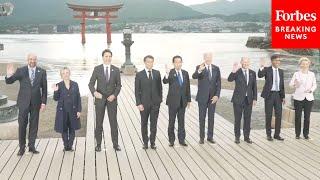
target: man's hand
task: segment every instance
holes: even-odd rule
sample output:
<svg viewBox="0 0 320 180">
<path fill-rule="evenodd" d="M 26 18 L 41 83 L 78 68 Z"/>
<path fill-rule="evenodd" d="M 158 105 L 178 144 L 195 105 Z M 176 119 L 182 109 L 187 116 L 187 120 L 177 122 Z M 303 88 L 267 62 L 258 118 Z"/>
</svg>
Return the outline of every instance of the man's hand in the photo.
<svg viewBox="0 0 320 180">
<path fill-rule="evenodd" d="M 79 119 L 81 115 L 81 112 L 77 112 L 77 118 Z"/>
<path fill-rule="evenodd" d="M 7 67 L 7 77 L 8 77 L 12 76 L 15 72 L 16 71 L 13 64 L 8 64 Z"/>
<path fill-rule="evenodd" d="M 46 104 L 41 104 L 40 112 L 41 110 L 41 112 L 45 111 L 46 107 Z"/>
<path fill-rule="evenodd" d="M 110 102 L 113 102 L 116 98 L 116 96 L 112 95 L 111 95 L 106 99 Z"/>
<path fill-rule="evenodd" d="M 300 83 L 296 78 L 294 81 L 294 85 L 296 88 L 300 87 Z"/>
<path fill-rule="evenodd" d="M 206 68 L 205 63 L 202 63 L 199 67 L 199 71 L 201 71 L 201 72 Z"/>
<path fill-rule="evenodd" d="M 170 69 L 168 65 L 166 63 L 165 66 L 166 74 L 169 75 L 170 71 Z"/>
<path fill-rule="evenodd" d="M 140 110 L 138 111 L 144 111 L 144 106 L 141 104 L 136 107 Z"/>
<path fill-rule="evenodd" d="M 95 98 L 100 99 L 102 99 L 102 94 L 96 91 L 94 93 Z"/>
<path fill-rule="evenodd" d="M 191 106 L 191 102 L 188 102 L 187 104 L 187 108 L 190 109 Z"/>
<path fill-rule="evenodd" d="M 286 104 L 286 100 L 284 99 L 282 99 L 283 106 L 284 105 Z"/>
<path fill-rule="evenodd" d="M 57 84 L 53 84 L 52 87 L 52 88 L 54 91 L 58 91 L 59 90 L 59 86 Z"/>
<path fill-rule="evenodd" d="M 219 97 L 217 96 L 213 96 L 211 100 L 212 102 L 212 104 L 214 104 L 218 101 Z"/>
<path fill-rule="evenodd" d="M 256 100 L 253 100 L 253 105 L 255 108 L 257 101 Z"/>
<path fill-rule="evenodd" d="M 262 68 L 266 67 L 266 61 L 263 57 L 261 60 L 260 58 L 260 68 Z"/>
<path fill-rule="evenodd" d="M 236 62 L 233 64 L 233 68 L 232 72 L 235 73 L 237 72 L 240 67 L 239 68 L 239 64 L 240 63 Z"/>
</svg>

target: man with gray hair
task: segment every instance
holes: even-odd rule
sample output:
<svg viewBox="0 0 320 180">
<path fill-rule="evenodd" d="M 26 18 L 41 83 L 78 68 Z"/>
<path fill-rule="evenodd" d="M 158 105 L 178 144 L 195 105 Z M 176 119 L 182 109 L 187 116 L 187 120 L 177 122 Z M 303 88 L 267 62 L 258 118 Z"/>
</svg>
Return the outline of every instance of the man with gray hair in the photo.
<svg viewBox="0 0 320 180">
<path fill-rule="evenodd" d="M 39 110 L 44 111 L 46 106 L 47 100 L 47 76 L 45 70 L 37 66 L 37 56 L 34 54 L 28 54 L 27 59 L 28 65 L 22 67 L 15 70 L 14 66 L 10 63 L 7 67 L 7 74 L 5 78 L 6 84 L 12 84 L 16 81 L 20 81 L 20 87 L 17 102 L 19 110 L 18 122 L 19 124 L 19 143 L 20 149 L 18 152 L 18 156 L 22 156 L 25 152 L 26 136 L 26 129 L 29 121 L 29 142 L 28 144 L 29 148 L 29 152 L 36 154 L 40 153 L 35 149 L 35 141 L 37 136 L 39 120 Z"/>
<path fill-rule="evenodd" d="M 229 82 L 235 81 L 235 87 L 234 92 L 232 98 L 234 112 L 234 116 L 235 124 L 234 122 L 235 141 L 236 145 L 240 143 L 240 137 L 241 133 L 240 130 L 242 115 L 244 116 L 243 129 L 244 139 L 247 143 L 252 144 L 252 140 L 250 139 L 251 121 L 252 107 L 256 105 L 257 97 L 257 91 L 256 74 L 253 70 L 249 69 L 250 61 L 248 57 L 242 57 L 240 63 L 241 69 L 238 62 L 234 63 L 233 70 L 230 74 L 228 78 Z"/>
</svg>

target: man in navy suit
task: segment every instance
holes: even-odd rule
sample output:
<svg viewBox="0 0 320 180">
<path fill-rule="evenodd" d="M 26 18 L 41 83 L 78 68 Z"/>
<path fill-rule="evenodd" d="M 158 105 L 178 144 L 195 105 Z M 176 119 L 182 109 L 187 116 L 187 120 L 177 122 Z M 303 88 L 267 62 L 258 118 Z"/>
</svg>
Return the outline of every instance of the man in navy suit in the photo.
<svg viewBox="0 0 320 180">
<path fill-rule="evenodd" d="M 205 121 L 207 112 L 208 110 L 208 124 L 207 141 L 211 143 L 215 143 L 213 138 L 214 120 L 215 111 L 216 103 L 220 97 L 221 85 L 221 76 L 219 67 L 212 64 L 212 53 L 204 53 L 204 63 L 196 67 L 196 70 L 192 76 L 193 79 L 198 79 L 198 90 L 196 100 L 198 102 L 199 112 L 200 139 L 199 143 L 202 144 L 204 143 L 205 133 Z"/>
<path fill-rule="evenodd" d="M 20 81 L 20 87 L 17 102 L 19 110 L 18 122 L 19 124 L 19 143 L 20 149 L 18 152 L 18 156 L 22 156 L 25 152 L 26 136 L 26 129 L 29 121 L 29 142 L 28 144 L 30 153 L 31 151 L 34 155 L 39 153 L 35 148 L 35 141 L 37 137 L 38 128 L 39 120 L 39 110 L 44 111 L 46 106 L 47 100 L 47 76 L 45 70 L 37 66 L 37 56 L 34 54 L 29 54 L 27 58 L 28 60 L 28 65 L 17 69 L 16 72 L 12 64 L 7 66 L 7 75 L 5 78 L 6 84 L 12 84 L 16 81 Z"/>
<path fill-rule="evenodd" d="M 233 69 L 228 78 L 229 82 L 235 81 L 235 87 L 234 92 L 232 98 L 234 113 L 235 122 L 234 126 L 235 138 L 235 143 L 240 144 L 240 134 L 241 136 L 240 130 L 242 115 L 242 113 L 244 118 L 243 129 L 244 139 L 247 143 L 252 144 L 252 140 L 250 139 L 251 121 L 252 107 L 255 106 L 257 99 L 257 91 L 256 74 L 253 70 L 249 69 L 250 61 L 246 56 L 241 59 L 241 68 L 239 68 L 239 64 L 235 62 Z"/>
<path fill-rule="evenodd" d="M 183 146 L 187 146 L 185 139 L 186 135 L 185 130 L 185 110 L 187 106 L 190 107 L 191 100 L 190 85 L 190 81 L 188 72 L 182 69 L 181 70 L 182 64 L 182 56 L 174 56 L 172 60 L 174 67 L 174 69 L 169 70 L 166 66 L 166 74 L 163 80 L 163 84 L 169 84 L 169 89 L 166 102 L 168 106 L 169 110 L 169 121 L 168 132 L 170 147 L 174 147 L 175 135 L 174 130 L 175 120 L 177 116 L 178 122 L 178 136 L 179 144 Z"/>
<path fill-rule="evenodd" d="M 280 64 L 280 55 L 271 55 L 271 61 L 272 65 L 268 67 L 265 67 L 265 62 L 263 59 L 261 62 L 261 67 L 258 72 L 258 78 L 265 78 L 265 84 L 262 91 L 261 96 L 265 101 L 265 109 L 266 127 L 267 140 L 271 141 L 273 140 L 271 134 L 271 123 L 273 108 L 275 113 L 275 128 L 274 139 L 282 141 L 285 139 L 280 136 L 281 123 L 282 113 L 282 106 L 285 102 L 285 97 L 284 78 L 284 74 L 283 70 L 279 68 Z"/>
</svg>

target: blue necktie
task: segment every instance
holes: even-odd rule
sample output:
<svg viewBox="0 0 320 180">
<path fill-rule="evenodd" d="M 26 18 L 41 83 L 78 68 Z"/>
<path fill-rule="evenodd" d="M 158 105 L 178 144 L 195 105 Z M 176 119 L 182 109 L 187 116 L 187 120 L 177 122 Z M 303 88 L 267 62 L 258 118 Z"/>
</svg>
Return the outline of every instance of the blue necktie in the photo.
<svg viewBox="0 0 320 180">
<path fill-rule="evenodd" d="M 35 70 L 33 69 L 31 69 L 31 81 L 32 87 L 34 82 L 35 76 Z"/>
<path fill-rule="evenodd" d="M 183 82 L 182 83 L 182 78 L 180 74 L 180 72 L 178 72 L 178 77 L 179 85 L 182 86 Z"/>
</svg>

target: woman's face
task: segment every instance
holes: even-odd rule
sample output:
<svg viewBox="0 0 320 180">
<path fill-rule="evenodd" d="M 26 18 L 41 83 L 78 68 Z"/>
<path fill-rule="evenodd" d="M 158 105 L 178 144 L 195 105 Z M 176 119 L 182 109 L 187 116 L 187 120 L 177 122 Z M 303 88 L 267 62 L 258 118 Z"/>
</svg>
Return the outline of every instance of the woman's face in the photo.
<svg viewBox="0 0 320 180">
<path fill-rule="evenodd" d="M 304 69 L 309 69 L 310 63 L 307 61 L 302 61 L 300 64 L 300 68 L 306 70 Z"/>
<path fill-rule="evenodd" d="M 65 69 L 61 71 L 61 78 L 64 80 L 70 80 L 70 71 L 71 70 Z"/>
</svg>

